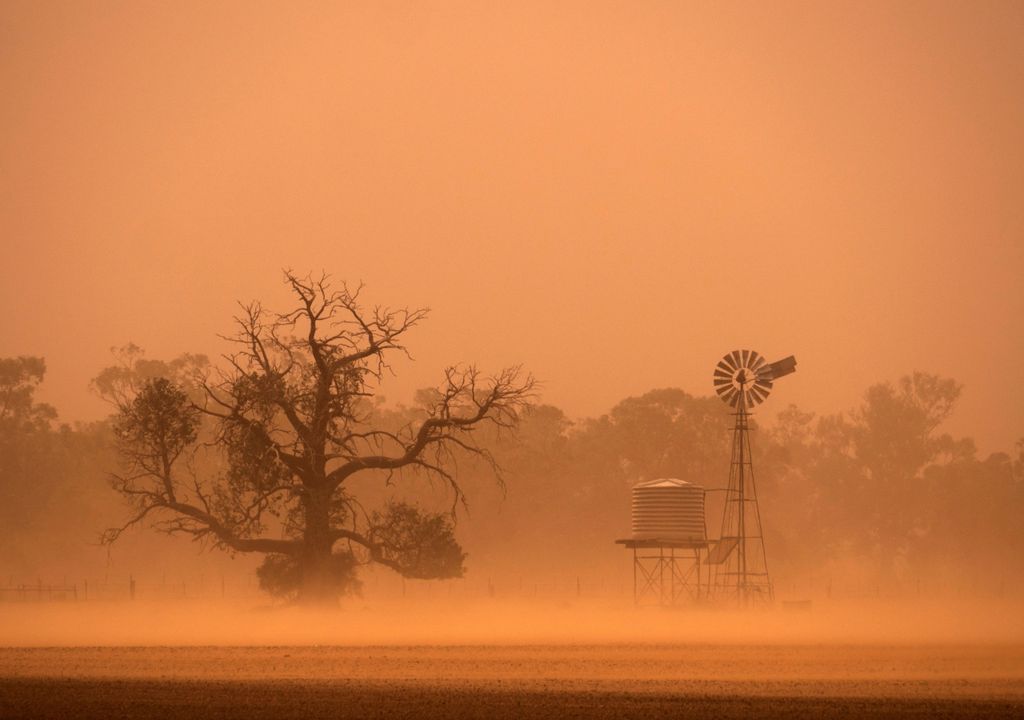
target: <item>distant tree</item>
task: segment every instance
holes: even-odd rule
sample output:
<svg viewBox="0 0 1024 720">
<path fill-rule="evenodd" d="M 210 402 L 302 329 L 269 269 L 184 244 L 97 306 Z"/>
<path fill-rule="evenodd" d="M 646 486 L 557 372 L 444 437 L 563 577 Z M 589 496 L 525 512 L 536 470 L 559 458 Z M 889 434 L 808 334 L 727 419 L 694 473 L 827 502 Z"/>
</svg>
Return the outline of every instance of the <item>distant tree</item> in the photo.
<svg viewBox="0 0 1024 720">
<path fill-rule="evenodd" d="M 976 582 L 981 572 L 1000 581 L 1017 578 L 1024 567 L 1024 528 L 1019 521 L 1024 505 L 1024 484 L 1015 479 L 1012 459 L 1006 453 L 994 453 L 983 459 L 961 456 L 944 463 L 927 466 L 923 472 L 912 515 L 911 539 L 905 554 L 908 563 L 930 574 L 938 573 L 951 578 L 961 577 L 964 584 Z"/>
<path fill-rule="evenodd" d="M 182 533 L 231 551 L 267 553 L 259 574 L 265 589 L 306 602 L 327 602 L 353 586 L 355 565 L 373 561 L 409 577 L 436 578 L 461 576 L 465 556 L 452 531 L 455 508 L 466 500 L 454 469 L 459 454 L 494 461 L 474 433 L 483 425 L 512 429 L 532 395 L 534 381 L 515 366 L 487 378 L 474 367 L 447 368 L 442 385 L 426 395 L 422 421 L 397 428 L 374 426 L 373 399 L 393 353 L 405 353 L 405 335 L 425 318 L 426 310 L 365 309 L 359 299 L 360 289 L 333 288 L 326 276 L 304 278 L 286 272 L 285 281 L 297 302 L 283 313 L 270 312 L 257 303 L 245 305 L 230 339 L 237 348 L 220 371 L 201 371 L 194 383 L 204 393 L 201 401 L 191 399 L 183 383 L 156 376 L 121 397 L 115 432 L 126 469 L 115 477 L 115 487 L 136 507 L 126 524 L 106 531 L 105 540 L 113 543 L 127 527 L 149 521 L 169 533 Z M 353 477 L 371 475 L 384 485 L 403 478 L 403 473 L 421 473 L 447 486 L 452 500 L 451 514 L 428 513 L 400 501 L 371 511 L 350 491 Z M 221 455 L 224 469 L 218 473 L 198 471 L 192 460 L 206 445 Z M 204 417 L 211 422 L 209 441 L 202 443 Z"/>
<path fill-rule="evenodd" d="M 0 428 L 6 431 L 27 431 L 48 429 L 57 415 L 56 410 L 48 404 L 35 402 L 34 397 L 35 391 L 45 376 L 46 366 L 43 358 L 22 356 L 15 358 L 0 358 Z"/>
<path fill-rule="evenodd" d="M 570 450 L 567 433 L 572 424 L 558 408 L 543 404 L 531 406 L 525 413 L 514 436 L 482 438 L 499 460 L 509 484 L 507 488 L 489 488 L 483 483 L 485 467 L 468 467 L 467 483 L 475 484 L 477 494 L 491 500 L 473 513 L 473 523 L 466 528 L 467 540 L 479 562 L 487 562 L 495 571 L 526 570 L 535 577 L 549 569 L 552 562 L 563 562 L 576 550 L 570 540 L 579 538 L 579 527 L 591 527 L 599 524 L 581 501 L 594 489 L 586 482 Z M 564 533 L 575 533 L 574 539 L 566 538 Z M 557 545 L 559 552 L 550 551 Z"/>
<path fill-rule="evenodd" d="M 852 438 L 856 455 L 875 478 L 884 481 L 913 477 L 926 465 L 944 454 L 970 453 L 974 449 L 955 442 L 950 435 L 936 432 L 954 408 L 962 389 L 956 381 L 921 372 L 900 378 L 898 384 L 882 383 L 871 386 L 866 392 L 863 405 L 854 415 Z"/>
<path fill-rule="evenodd" d="M 619 554 L 596 550 L 629 533 L 630 486 L 639 480 L 675 476 L 712 488 L 724 482 L 728 468 L 728 407 L 716 397 L 694 397 L 677 388 L 659 389 L 621 401 L 606 415 L 573 423 L 558 409 L 547 405 L 531 409 L 512 447 L 498 447 L 510 478 L 514 479 L 500 517 L 484 524 L 492 534 L 488 538 L 491 557 L 502 557 L 516 566 L 555 573 L 558 567 L 591 568 L 591 572 L 602 572 L 619 561 Z M 515 544 L 506 540 L 514 535 Z"/>
<path fill-rule="evenodd" d="M 28 549 L 26 545 L 35 540 L 29 536 L 31 528 L 44 511 L 56 489 L 59 478 L 60 457 L 54 451 L 57 442 L 51 426 L 57 412 L 50 405 L 35 402 L 35 392 L 45 376 L 45 361 L 38 357 L 0 358 L 0 543 L 5 548 L 3 560 L 9 565 L 20 566 Z"/>
<path fill-rule="evenodd" d="M 45 379 L 46 365 L 43 358 L 35 357 L 0 358 L 0 545 L 4 570 L 12 573 L 32 573 L 60 562 L 70 562 L 81 557 L 84 545 L 94 538 L 95 509 L 91 483 L 100 476 L 95 466 L 107 460 L 103 426 L 98 425 L 78 426 L 56 425 L 57 413 L 54 407 L 36 400 L 36 392 Z"/>
<path fill-rule="evenodd" d="M 209 368 L 210 364 L 207 355 L 185 353 L 169 361 L 151 359 L 146 357 L 143 349 L 133 343 L 110 349 L 117 363 L 102 370 L 90 383 L 91 389 L 101 398 L 119 408 L 130 403 L 147 381 L 163 378 L 169 380 L 188 394 L 191 399 L 201 402 L 204 395 L 202 388 L 196 383 Z"/>
<path fill-rule="evenodd" d="M 955 439 L 942 431 L 942 425 L 954 408 L 962 388 L 956 381 L 917 371 L 894 382 L 877 383 L 866 389 L 861 406 L 851 412 L 824 416 L 817 420 L 794 409 L 781 413 L 771 435 L 776 444 L 776 459 L 786 458 L 772 471 L 785 481 L 780 490 L 799 493 L 801 505 L 785 509 L 793 551 L 801 553 L 803 562 L 824 562 L 830 558 L 843 558 L 860 563 L 879 578 L 892 583 L 908 572 L 909 564 L 933 554 L 927 547 L 937 544 L 942 521 L 935 511 L 943 499 L 960 493 L 949 484 L 966 474 L 990 471 L 973 464 L 974 444 L 968 439 Z M 941 469 L 958 462 L 955 473 Z M 975 500 L 957 495 L 974 506 Z M 951 479 L 944 486 L 940 478 Z"/>
</svg>

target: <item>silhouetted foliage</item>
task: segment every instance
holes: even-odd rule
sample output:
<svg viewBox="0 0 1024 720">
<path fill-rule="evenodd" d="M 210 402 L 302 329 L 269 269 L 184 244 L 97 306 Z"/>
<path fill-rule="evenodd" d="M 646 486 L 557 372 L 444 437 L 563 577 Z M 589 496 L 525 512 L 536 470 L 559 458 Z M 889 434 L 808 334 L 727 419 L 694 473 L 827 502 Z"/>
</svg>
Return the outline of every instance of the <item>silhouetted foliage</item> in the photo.
<svg viewBox="0 0 1024 720">
<path fill-rule="evenodd" d="M 157 378 L 145 382 L 134 401 L 127 404 L 117 417 L 113 428 L 121 453 L 130 460 L 134 468 L 150 477 L 161 478 L 166 475 L 185 449 L 192 445 L 197 439 L 200 413 L 191 404 L 185 394 L 165 378 Z M 150 466 L 150 461 L 154 458 L 160 462 L 160 466 Z M 173 496 L 173 488 L 167 488 L 165 492 Z"/>
<path fill-rule="evenodd" d="M 675 477 L 704 485 L 713 471 L 722 467 L 722 460 L 729 453 L 728 407 L 716 397 L 695 397 L 677 389 L 658 389 L 636 398 L 629 398 L 618 403 L 609 414 L 610 426 L 616 439 L 614 446 L 619 462 L 630 478 L 649 479 L 661 477 Z"/>
<path fill-rule="evenodd" d="M 827 416 L 817 420 L 793 408 L 782 415 L 771 436 L 782 452 L 770 450 L 770 472 L 783 481 L 778 488 L 770 487 L 765 515 L 770 534 L 781 539 L 782 557 L 795 567 L 825 568 L 837 561 L 865 568 L 875 580 L 894 585 L 912 576 L 969 565 L 975 574 L 984 567 L 1016 562 L 1011 548 L 1021 547 L 1024 535 L 1010 517 L 1024 507 L 1020 484 L 1014 481 L 1008 456 L 996 454 L 979 461 L 973 442 L 941 432 L 942 423 L 952 412 L 961 389 L 953 380 L 918 372 L 892 383 L 879 383 L 867 389 L 862 405 L 851 414 Z"/>
<path fill-rule="evenodd" d="M 58 415 L 52 406 L 35 401 L 35 392 L 45 378 L 46 365 L 41 357 L 0 358 L 0 543 L 6 568 L 13 572 L 31 572 L 82 556 L 83 543 L 95 537 L 94 523 L 102 516 L 94 488 L 100 484 L 101 467 L 110 462 L 109 437 L 103 424 L 84 425 L 74 428 L 65 425 L 53 426 Z"/>
<path fill-rule="evenodd" d="M 91 389 L 101 398 L 119 408 L 127 405 L 147 382 L 160 378 L 168 380 L 186 392 L 190 399 L 197 401 L 202 399 L 202 392 L 198 384 L 203 374 L 209 371 L 209 360 L 205 355 L 185 353 L 170 361 L 164 361 L 146 358 L 143 349 L 130 343 L 124 346 L 111 349 L 116 364 L 103 369 L 90 383 Z"/>
<path fill-rule="evenodd" d="M 369 537 L 381 559 L 399 569 L 404 576 L 412 578 L 454 578 L 463 576 L 465 554 L 454 536 L 454 528 L 449 515 L 437 513 L 426 513 L 409 504 L 400 502 L 389 502 L 382 511 L 375 511 L 371 516 Z"/>
<path fill-rule="evenodd" d="M 272 596 L 288 600 L 297 600 L 304 585 L 304 564 L 295 555 L 267 554 L 263 559 L 256 571 L 260 588 Z M 357 572 L 359 564 L 352 552 L 336 552 L 324 563 L 322 580 L 326 585 L 326 591 L 336 597 L 358 593 L 361 587 Z"/>
<path fill-rule="evenodd" d="M 57 415 L 56 411 L 51 405 L 34 402 L 34 393 L 44 377 L 46 369 L 44 359 L 37 357 L 28 357 L 24 357 L 0 359 L 0 427 L 7 432 L 26 432 L 47 430 Z"/>
</svg>

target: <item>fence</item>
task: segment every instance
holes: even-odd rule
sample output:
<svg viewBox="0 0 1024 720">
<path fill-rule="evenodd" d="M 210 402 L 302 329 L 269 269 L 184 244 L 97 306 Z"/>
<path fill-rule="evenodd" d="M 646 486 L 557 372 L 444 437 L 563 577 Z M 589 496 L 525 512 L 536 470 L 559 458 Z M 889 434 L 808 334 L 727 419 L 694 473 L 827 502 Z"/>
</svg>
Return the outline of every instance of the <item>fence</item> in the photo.
<svg viewBox="0 0 1024 720">
<path fill-rule="evenodd" d="M 580 576 L 534 579 L 524 576 L 499 575 L 448 580 L 407 580 L 392 573 L 370 572 L 362 580 L 360 594 L 367 600 L 443 601 L 447 599 L 562 600 L 576 599 L 617 601 L 632 597 L 632 585 L 625 578 L 597 579 Z M 140 581 L 133 575 L 95 580 L 84 579 L 76 582 L 45 583 L 40 579 L 17 581 L 12 577 L 0 590 L 0 602 L 39 602 L 237 600 L 268 602 L 272 599 L 261 591 L 254 576 L 234 577 L 199 577 Z M 776 598 L 782 602 L 912 598 L 926 596 L 938 598 L 1000 598 L 1015 595 L 1021 591 L 1019 584 L 1000 581 L 985 583 L 912 582 L 896 587 L 867 583 L 836 582 L 827 578 L 805 578 L 802 582 L 782 581 L 775 584 Z"/>
<path fill-rule="evenodd" d="M 261 595 L 254 579 L 240 580 L 236 578 L 219 577 L 212 580 L 202 577 L 197 578 L 140 582 L 132 574 L 125 578 L 92 580 L 84 579 L 76 582 L 44 583 L 40 578 L 33 581 L 17 581 L 9 577 L 6 586 L 0 586 L 0 602 L 67 602 L 145 600 L 210 600 L 226 598 L 254 598 Z"/>
<path fill-rule="evenodd" d="M 77 585 L 61 585 L 43 584 L 40 580 L 35 584 L 23 584 L 6 587 L 0 587 L 0 601 L 28 602 L 75 601 L 79 600 L 79 590 Z"/>
</svg>

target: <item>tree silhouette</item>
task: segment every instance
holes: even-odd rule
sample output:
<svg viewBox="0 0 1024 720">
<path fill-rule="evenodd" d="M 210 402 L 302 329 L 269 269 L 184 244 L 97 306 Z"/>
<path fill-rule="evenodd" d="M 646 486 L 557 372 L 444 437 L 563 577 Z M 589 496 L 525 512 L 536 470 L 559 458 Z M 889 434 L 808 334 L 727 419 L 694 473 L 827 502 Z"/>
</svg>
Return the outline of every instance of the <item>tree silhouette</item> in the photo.
<svg viewBox="0 0 1024 720">
<path fill-rule="evenodd" d="M 394 353 L 405 353 L 405 335 L 426 317 L 425 309 L 363 308 L 359 288 L 333 288 L 328 277 L 300 277 L 286 271 L 285 281 L 296 301 L 293 308 L 281 313 L 268 311 L 257 302 L 243 306 L 230 341 L 237 347 L 221 370 L 210 370 L 195 380 L 204 399 L 192 400 L 184 389 L 165 378 L 146 379 L 135 393 L 124 394 L 114 428 L 126 469 L 115 477 L 114 486 L 134 504 L 135 513 L 126 523 L 105 533 L 104 540 L 114 542 L 126 528 L 147 521 L 170 533 L 183 533 L 231 551 L 269 553 L 259 573 L 265 588 L 309 602 L 330 601 L 353 584 L 355 564 L 373 561 L 409 577 L 432 578 L 461 576 L 464 554 L 453 534 L 454 509 L 466 500 L 454 469 L 460 453 L 482 458 L 498 470 L 488 450 L 477 441 L 473 432 L 486 423 L 505 430 L 514 427 L 532 395 L 534 380 L 515 366 L 487 378 L 473 366 L 446 368 L 443 383 L 428 397 L 424 419 L 397 429 L 373 426 L 373 397 Z M 452 498 L 452 514 L 425 513 L 407 503 L 393 502 L 378 510 L 366 510 L 348 487 L 351 477 L 370 474 L 388 485 L 410 472 L 425 474 L 447 488 Z M 224 469 L 218 473 L 197 471 L 194 459 L 205 447 L 218 452 Z M 208 442 L 199 440 L 208 424 Z"/>
</svg>

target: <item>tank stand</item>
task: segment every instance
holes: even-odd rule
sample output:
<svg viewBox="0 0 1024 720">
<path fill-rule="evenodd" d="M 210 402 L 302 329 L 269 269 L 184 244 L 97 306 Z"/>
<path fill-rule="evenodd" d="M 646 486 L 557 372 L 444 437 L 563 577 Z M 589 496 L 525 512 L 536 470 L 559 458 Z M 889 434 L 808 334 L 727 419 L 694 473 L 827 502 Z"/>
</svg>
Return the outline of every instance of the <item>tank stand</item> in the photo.
<svg viewBox="0 0 1024 720">
<path fill-rule="evenodd" d="M 651 540 L 639 540 L 629 539 L 616 541 L 633 551 L 633 595 L 635 606 L 650 605 L 675 606 L 703 601 L 707 595 L 707 579 L 702 564 L 702 552 L 708 548 L 706 544 Z"/>
</svg>

